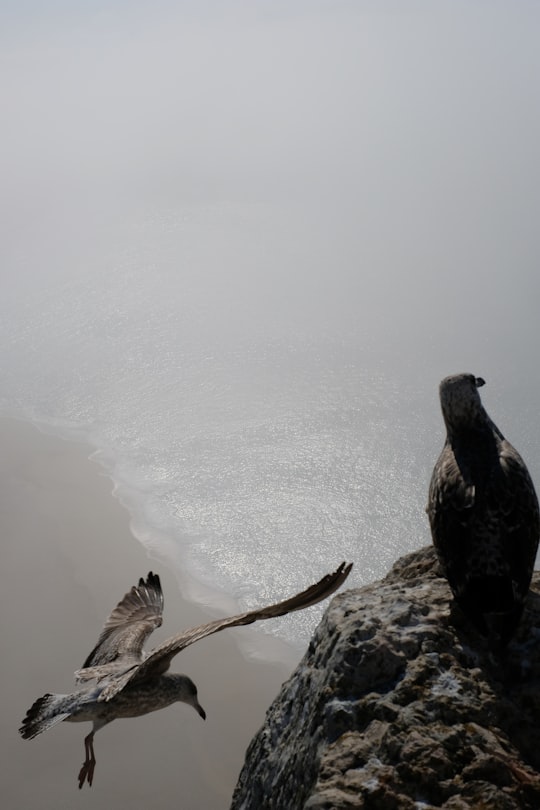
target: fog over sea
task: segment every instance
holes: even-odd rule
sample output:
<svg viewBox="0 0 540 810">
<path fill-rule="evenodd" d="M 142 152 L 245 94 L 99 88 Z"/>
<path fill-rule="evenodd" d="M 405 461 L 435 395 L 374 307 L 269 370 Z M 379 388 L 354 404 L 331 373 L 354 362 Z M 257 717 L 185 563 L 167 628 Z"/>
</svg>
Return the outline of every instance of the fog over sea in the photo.
<svg viewBox="0 0 540 810">
<path fill-rule="evenodd" d="M 481 397 L 495 422 L 520 451 L 540 486 L 540 392 L 538 307 L 540 299 L 540 54 L 538 43 L 540 6 L 531 2 L 291 2 L 157 3 L 5 3 L 0 36 L 3 57 L 2 246 L 0 313 L 0 413 L 35 422 L 49 433 L 82 440 L 115 483 L 115 494 L 129 508 L 138 540 L 179 571 L 188 571 L 191 598 L 248 608 L 302 589 L 344 560 L 354 561 L 352 585 L 379 579 L 400 555 L 430 541 L 425 507 L 429 477 L 444 438 L 436 386 L 449 372 L 470 371 L 487 379 Z M 288 618 L 271 630 L 296 644 L 308 640 L 321 607 Z"/>
</svg>

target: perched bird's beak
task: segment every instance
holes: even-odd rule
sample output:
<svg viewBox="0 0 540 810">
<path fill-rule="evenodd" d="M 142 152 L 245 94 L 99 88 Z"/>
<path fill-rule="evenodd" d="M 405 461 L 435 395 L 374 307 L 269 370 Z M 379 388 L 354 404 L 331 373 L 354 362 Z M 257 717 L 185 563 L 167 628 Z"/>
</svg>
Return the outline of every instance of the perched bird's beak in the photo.
<svg viewBox="0 0 540 810">
<path fill-rule="evenodd" d="M 486 384 L 484 379 L 480 377 L 476 377 L 475 380 L 476 387 L 481 387 Z"/>
</svg>

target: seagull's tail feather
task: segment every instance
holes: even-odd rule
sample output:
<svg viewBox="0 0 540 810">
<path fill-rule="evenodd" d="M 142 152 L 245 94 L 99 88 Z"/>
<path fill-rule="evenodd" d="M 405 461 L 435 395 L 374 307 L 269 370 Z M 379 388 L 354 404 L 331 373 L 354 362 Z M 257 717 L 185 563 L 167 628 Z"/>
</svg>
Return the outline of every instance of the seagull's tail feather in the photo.
<svg viewBox="0 0 540 810">
<path fill-rule="evenodd" d="M 53 694 L 48 693 L 36 700 L 27 712 L 19 731 L 21 735 L 24 739 L 32 739 L 56 724 L 70 717 L 74 704 L 73 695 Z"/>
</svg>

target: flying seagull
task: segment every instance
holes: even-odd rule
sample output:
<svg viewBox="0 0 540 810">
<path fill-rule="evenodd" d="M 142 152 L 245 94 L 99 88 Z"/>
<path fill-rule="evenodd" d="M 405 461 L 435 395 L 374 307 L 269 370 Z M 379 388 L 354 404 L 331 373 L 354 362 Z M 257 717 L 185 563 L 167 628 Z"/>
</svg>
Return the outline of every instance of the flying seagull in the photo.
<svg viewBox="0 0 540 810">
<path fill-rule="evenodd" d="M 35 701 L 27 713 L 19 730 L 24 739 L 31 739 L 61 721 L 78 722 L 89 721 L 93 723 L 92 731 L 85 737 L 85 759 L 78 776 L 79 789 L 87 782 L 91 787 L 96 763 L 93 742 L 96 731 L 118 718 L 140 716 L 166 707 L 178 701 L 191 705 L 204 720 L 206 715 L 197 698 L 197 687 L 187 675 L 167 673 L 172 658 L 189 645 L 221 630 L 279 616 L 311 606 L 330 596 L 348 577 L 353 564 L 342 563 L 336 570 L 305 590 L 281 602 L 230 617 L 218 619 L 175 635 L 146 654 L 142 647 L 153 630 L 161 625 L 164 601 L 159 576 L 151 572 L 126 594 L 107 619 L 97 643 L 80 670 L 75 673 L 76 681 L 85 685 L 71 694 L 47 694 Z"/>
<path fill-rule="evenodd" d="M 487 637 L 494 648 L 500 650 L 512 637 L 520 620 L 533 571 L 540 531 L 539 507 L 534 487 L 524 461 L 492 421 L 482 405 L 478 389 L 486 383 L 483 379 L 466 373 L 447 377 L 440 383 L 440 400 L 447 433 L 445 444 L 435 466 L 431 480 L 427 510 L 434 544 L 440 563 L 458 604 L 480 633 Z"/>
</svg>

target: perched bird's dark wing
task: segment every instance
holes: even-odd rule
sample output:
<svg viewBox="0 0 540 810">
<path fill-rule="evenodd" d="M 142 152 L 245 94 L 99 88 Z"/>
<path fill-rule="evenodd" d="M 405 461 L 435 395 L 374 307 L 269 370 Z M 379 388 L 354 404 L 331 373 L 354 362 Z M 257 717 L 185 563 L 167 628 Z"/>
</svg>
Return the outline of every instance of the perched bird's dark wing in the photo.
<svg viewBox="0 0 540 810">
<path fill-rule="evenodd" d="M 76 677 L 81 680 L 97 676 L 89 674 L 93 668 L 98 674 L 100 669 L 113 671 L 141 661 L 143 644 L 152 631 L 162 624 L 163 598 L 159 576 L 150 572 L 145 581 L 141 578 L 137 586 L 133 586 L 113 610 L 106 622 L 96 645 L 85 661 L 81 670 L 76 673 Z"/>
<path fill-rule="evenodd" d="M 504 480 L 503 490 L 496 493 L 496 503 L 506 528 L 505 551 L 512 579 L 515 584 L 517 598 L 523 600 L 527 594 L 534 567 L 540 533 L 540 514 L 538 501 L 533 482 L 521 457 L 512 445 L 503 440 L 499 457 Z"/>
<path fill-rule="evenodd" d="M 451 447 L 447 442 L 435 466 L 430 484 L 427 510 L 434 544 L 445 574 L 454 592 L 458 593 L 467 577 L 470 550 L 472 543 L 470 518 L 475 504 L 475 486 L 465 469 L 460 468 Z"/>
<path fill-rule="evenodd" d="M 485 557 L 484 574 L 490 566 L 493 573 L 507 576 L 513 584 L 514 597 L 519 603 L 525 598 L 532 574 L 540 532 L 539 508 L 534 486 L 521 456 L 509 442 L 497 435 L 493 462 L 483 464 L 481 469 L 474 469 L 466 454 L 457 458 L 450 444 L 446 444 L 435 467 L 431 482 L 427 510 L 435 546 L 444 571 L 455 594 L 459 597 L 467 590 L 471 578 L 477 581 L 480 567 L 476 564 L 477 554 Z M 504 563 L 505 570 L 495 570 Z"/>
<path fill-rule="evenodd" d="M 300 593 L 282 602 L 227 618 L 222 618 L 191 629 L 172 637 L 153 650 L 141 664 L 131 667 L 121 675 L 114 677 L 105 687 L 99 697 L 99 701 L 108 701 L 124 688 L 130 682 L 141 681 L 157 677 L 168 669 L 172 658 L 189 645 L 210 635 L 230 627 L 245 625 L 258 621 L 283 615 L 306 608 L 319 602 L 331 595 L 348 577 L 353 564 L 342 563 L 334 573 L 325 576 L 317 583 Z"/>
</svg>

